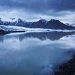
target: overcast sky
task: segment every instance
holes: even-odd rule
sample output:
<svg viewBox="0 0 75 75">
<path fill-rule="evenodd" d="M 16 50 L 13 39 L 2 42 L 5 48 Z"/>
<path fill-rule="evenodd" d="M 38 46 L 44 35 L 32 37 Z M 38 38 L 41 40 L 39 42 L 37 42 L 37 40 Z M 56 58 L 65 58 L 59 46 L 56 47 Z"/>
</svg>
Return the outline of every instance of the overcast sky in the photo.
<svg viewBox="0 0 75 75">
<path fill-rule="evenodd" d="M 48 20 L 53 19 L 58 19 L 66 23 L 75 23 L 75 0 L 0 0 L 0 17 L 3 18 L 21 18 L 28 21 L 32 21 L 37 20 L 43 18 Z"/>
</svg>

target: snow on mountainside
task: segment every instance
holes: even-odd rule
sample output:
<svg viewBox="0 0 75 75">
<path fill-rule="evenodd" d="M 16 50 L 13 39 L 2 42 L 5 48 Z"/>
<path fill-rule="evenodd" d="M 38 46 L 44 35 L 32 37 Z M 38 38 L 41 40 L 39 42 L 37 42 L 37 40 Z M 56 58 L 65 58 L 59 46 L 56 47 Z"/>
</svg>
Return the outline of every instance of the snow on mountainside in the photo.
<svg viewBox="0 0 75 75">
<path fill-rule="evenodd" d="M 8 18 L 10 19 L 6 18 L 1 18 L 2 21 L 7 22 L 14 22 L 18 20 L 17 18 Z"/>
<path fill-rule="evenodd" d="M 39 21 L 36 21 L 36 22 L 27 22 L 19 18 L 18 19 L 12 18 L 11 19 L 2 19 L 2 18 L 0 18 L 0 26 L 3 27 L 6 30 L 8 29 L 8 30 L 12 30 L 13 29 L 13 30 L 24 30 L 25 29 L 26 30 L 26 29 L 29 30 L 30 29 L 30 30 L 33 30 L 34 27 L 34 30 L 37 30 L 38 27 L 38 31 L 40 29 L 41 30 L 41 29 L 44 29 L 45 30 L 45 29 L 48 29 L 48 30 L 75 30 L 75 27 L 73 26 L 62 23 L 61 21 L 58 20 L 52 19 L 48 21 L 44 19 L 41 19 Z M 1 25 L 4 25 L 4 26 Z M 16 26 L 16 27 L 13 27 Z M 11 27 L 11 26 L 13 26 Z M 28 29 L 28 28 L 30 28 Z M 19 28 L 20 27 L 20 28 Z"/>
<path fill-rule="evenodd" d="M 15 26 L 10 26 L 0 25 L 0 30 L 9 31 L 24 31 L 27 30 L 23 27 Z"/>
<path fill-rule="evenodd" d="M 11 32 L 15 31 L 19 31 L 32 32 L 51 32 L 55 31 L 60 32 L 70 32 L 75 31 L 75 30 L 63 30 L 57 29 L 59 30 L 55 29 L 50 29 L 38 28 L 29 28 L 17 26 L 10 26 L 0 25 L 0 30 L 9 31 L 13 31 Z"/>
</svg>

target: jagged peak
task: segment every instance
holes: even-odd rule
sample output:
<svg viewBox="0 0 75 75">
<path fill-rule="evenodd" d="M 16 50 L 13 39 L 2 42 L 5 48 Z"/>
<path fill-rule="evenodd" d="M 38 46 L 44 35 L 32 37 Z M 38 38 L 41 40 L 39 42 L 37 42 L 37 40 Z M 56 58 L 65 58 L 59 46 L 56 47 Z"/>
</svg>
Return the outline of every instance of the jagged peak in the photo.
<svg viewBox="0 0 75 75">
<path fill-rule="evenodd" d="M 17 22 L 24 22 L 25 24 L 26 21 L 20 18 L 19 19 L 18 17 Z"/>
<path fill-rule="evenodd" d="M 38 20 L 41 22 L 47 22 L 47 20 L 43 19 Z"/>
<path fill-rule="evenodd" d="M 49 20 L 54 22 L 55 21 L 59 21 L 59 22 L 61 21 L 54 19 Z"/>
<path fill-rule="evenodd" d="M 64 24 L 64 23 L 60 21 L 55 19 L 51 19 L 51 20 L 47 22 L 52 23 L 56 23 L 60 24 L 60 23 Z"/>
<path fill-rule="evenodd" d="M 18 20 L 23 20 L 20 18 L 18 18 Z"/>
</svg>

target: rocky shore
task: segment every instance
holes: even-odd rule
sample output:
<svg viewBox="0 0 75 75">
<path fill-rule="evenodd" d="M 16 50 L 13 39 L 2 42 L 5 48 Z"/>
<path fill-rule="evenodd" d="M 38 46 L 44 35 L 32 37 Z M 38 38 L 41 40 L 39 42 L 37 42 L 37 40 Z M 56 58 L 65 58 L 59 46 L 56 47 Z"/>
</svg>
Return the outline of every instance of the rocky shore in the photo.
<svg viewBox="0 0 75 75">
<path fill-rule="evenodd" d="M 60 65 L 56 71 L 55 71 L 54 75 L 75 75 L 75 54 L 72 59 L 66 63 Z"/>
</svg>

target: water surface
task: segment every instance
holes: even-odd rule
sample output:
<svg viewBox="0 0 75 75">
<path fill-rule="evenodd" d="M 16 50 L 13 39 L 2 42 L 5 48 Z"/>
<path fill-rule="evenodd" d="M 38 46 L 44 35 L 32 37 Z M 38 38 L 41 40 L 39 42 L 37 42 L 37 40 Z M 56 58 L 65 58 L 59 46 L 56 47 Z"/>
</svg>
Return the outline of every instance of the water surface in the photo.
<svg viewBox="0 0 75 75">
<path fill-rule="evenodd" d="M 75 45 L 74 47 L 75 41 L 74 42 L 75 38 L 74 32 L 38 32 L 40 33 L 34 32 L 36 33 L 32 32 L 34 33 L 13 33 L 1 36 L 0 37 L 0 75 L 53 75 L 54 70 L 55 66 L 60 64 L 66 62 L 71 59 L 75 51 Z"/>
</svg>

